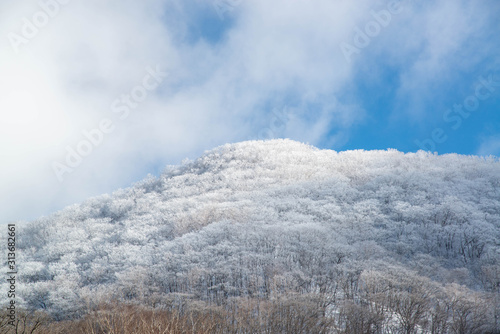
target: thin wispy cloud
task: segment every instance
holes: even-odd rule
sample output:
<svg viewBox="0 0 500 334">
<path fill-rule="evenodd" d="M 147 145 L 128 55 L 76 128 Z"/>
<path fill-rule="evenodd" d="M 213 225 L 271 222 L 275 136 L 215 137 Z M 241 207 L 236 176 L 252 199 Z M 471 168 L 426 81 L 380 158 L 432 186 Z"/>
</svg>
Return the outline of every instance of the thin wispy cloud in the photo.
<svg viewBox="0 0 500 334">
<path fill-rule="evenodd" d="M 500 136 L 498 135 L 487 138 L 481 143 L 477 152 L 478 155 L 484 156 L 488 156 L 492 155 L 496 156 L 500 156 Z"/>
</svg>

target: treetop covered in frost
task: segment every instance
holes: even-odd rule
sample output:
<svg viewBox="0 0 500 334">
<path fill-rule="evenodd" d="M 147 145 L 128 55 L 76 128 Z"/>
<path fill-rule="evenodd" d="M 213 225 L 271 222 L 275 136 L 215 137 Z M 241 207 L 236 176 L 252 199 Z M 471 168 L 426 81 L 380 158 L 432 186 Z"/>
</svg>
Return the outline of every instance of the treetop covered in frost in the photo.
<svg viewBox="0 0 500 334">
<path fill-rule="evenodd" d="M 269 140 L 223 145 L 179 166 L 170 166 L 158 177 L 151 176 L 129 188 L 91 199 L 30 223 L 20 233 L 20 271 L 23 282 L 22 300 L 28 308 L 43 308 L 58 314 L 75 314 L 89 297 L 99 295 L 128 300 L 156 299 L 161 302 L 178 293 L 205 301 L 217 301 L 221 298 L 274 294 L 282 288 L 269 286 L 270 282 L 286 282 L 286 289 L 297 292 L 312 292 L 352 275 L 357 282 L 367 275 L 385 275 L 385 281 L 406 272 L 405 277 L 416 277 L 444 287 L 452 284 L 484 292 L 492 291 L 494 284 L 486 277 L 494 270 L 499 270 L 500 241 L 500 163 L 496 157 L 483 158 L 453 154 L 441 155 L 422 152 L 404 154 L 395 150 L 338 152 L 320 149 L 290 140 Z M 347 299 L 349 292 L 345 291 L 341 294 Z"/>
</svg>

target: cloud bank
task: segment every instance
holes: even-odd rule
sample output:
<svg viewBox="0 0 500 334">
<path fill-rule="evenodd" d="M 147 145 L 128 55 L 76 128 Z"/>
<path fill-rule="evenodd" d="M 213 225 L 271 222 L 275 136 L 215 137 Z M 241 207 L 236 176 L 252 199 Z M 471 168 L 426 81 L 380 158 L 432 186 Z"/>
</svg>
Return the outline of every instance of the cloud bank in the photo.
<svg viewBox="0 0 500 334">
<path fill-rule="evenodd" d="M 424 124 L 438 124 L 439 110 L 450 102 L 445 98 L 453 90 L 466 92 L 471 83 L 461 79 L 465 74 L 476 77 L 500 70 L 497 41 L 499 4 L 495 1 L 472 2 L 444 0 L 428 3 L 421 1 L 283 1 L 159 1 L 116 1 L 40 0 L 0 4 L 0 111 L 2 115 L 0 126 L 0 199 L 3 222 L 19 219 L 30 219 L 91 196 L 125 186 L 186 157 L 193 158 L 205 150 L 227 142 L 274 137 L 286 137 L 329 148 L 342 149 L 355 137 L 356 129 L 381 121 L 388 127 L 403 123 L 415 137 L 426 131 Z M 371 108 L 369 102 L 375 97 L 361 93 L 365 84 L 391 90 L 391 104 Z M 154 89 L 141 89 L 151 69 L 164 73 Z M 67 162 L 76 151 L 82 160 L 72 168 Z M 54 168 L 54 163 L 68 167 L 61 180 Z M 358 51 L 347 57 L 341 45 L 355 46 Z M 365 35 L 369 41 L 365 46 L 357 35 Z M 108 123 L 107 132 L 101 131 L 103 122 Z M 403 139 L 412 145 L 414 137 Z M 88 133 L 95 134 L 93 144 Z"/>
</svg>

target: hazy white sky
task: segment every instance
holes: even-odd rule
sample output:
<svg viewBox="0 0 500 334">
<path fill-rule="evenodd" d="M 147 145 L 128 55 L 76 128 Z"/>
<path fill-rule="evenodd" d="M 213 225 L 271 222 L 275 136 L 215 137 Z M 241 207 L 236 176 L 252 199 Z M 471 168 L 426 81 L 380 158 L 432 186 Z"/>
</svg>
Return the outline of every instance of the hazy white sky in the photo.
<svg viewBox="0 0 500 334">
<path fill-rule="evenodd" d="M 133 0 L 0 1 L 0 222 L 37 217 L 94 195 L 124 187 L 187 157 L 194 158 L 206 150 L 227 142 L 274 137 L 285 137 L 336 150 L 356 148 L 396 148 L 403 151 L 419 150 L 416 140 L 441 153 L 500 154 L 498 108 L 500 104 L 499 1 L 462 1 L 458 0 L 418 1 L 315 0 L 311 1 L 218 0 L 199 1 L 161 0 Z M 446 113 L 454 104 L 479 102 L 471 114 Z"/>
</svg>

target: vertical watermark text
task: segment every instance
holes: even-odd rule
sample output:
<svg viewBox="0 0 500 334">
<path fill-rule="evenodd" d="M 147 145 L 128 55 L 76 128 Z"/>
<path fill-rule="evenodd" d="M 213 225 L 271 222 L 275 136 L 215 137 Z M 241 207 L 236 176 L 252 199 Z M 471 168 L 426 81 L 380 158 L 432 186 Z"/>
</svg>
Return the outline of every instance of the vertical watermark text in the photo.
<svg viewBox="0 0 500 334">
<path fill-rule="evenodd" d="M 8 290 L 6 293 L 8 300 L 7 308 L 8 324 L 15 327 L 16 315 L 16 285 L 17 275 L 16 252 L 16 228 L 15 224 L 8 224 L 7 241 L 7 274 Z"/>
</svg>

